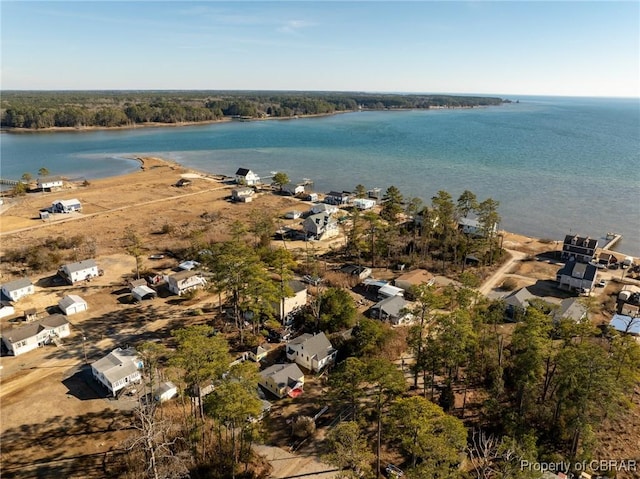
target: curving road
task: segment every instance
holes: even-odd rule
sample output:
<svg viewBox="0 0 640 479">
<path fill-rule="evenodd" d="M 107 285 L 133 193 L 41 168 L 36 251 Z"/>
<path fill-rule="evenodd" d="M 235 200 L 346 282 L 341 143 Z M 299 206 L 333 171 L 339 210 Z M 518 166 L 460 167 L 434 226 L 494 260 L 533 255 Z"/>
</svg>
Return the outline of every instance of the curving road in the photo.
<svg viewBox="0 0 640 479">
<path fill-rule="evenodd" d="M 477 289 L 482 294 L 486 296 L 504 281 L 505 277 L 515 263 L 521 261 L 528 256 L 526 253 L 513 250 L 505 250 L 510 254 L 511 258 L 505 263 Z"/>
</svg>

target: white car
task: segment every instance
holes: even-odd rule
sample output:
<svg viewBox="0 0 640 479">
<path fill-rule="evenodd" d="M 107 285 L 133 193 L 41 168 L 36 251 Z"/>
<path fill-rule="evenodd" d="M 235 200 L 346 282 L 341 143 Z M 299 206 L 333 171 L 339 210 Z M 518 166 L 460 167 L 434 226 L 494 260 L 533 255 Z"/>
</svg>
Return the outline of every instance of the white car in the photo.
<svg viewBox="0 0 640 479">
<path fill-rule="evenodd" d="M 396 466 L 392 464 L 388 464 L 385 469 L 385 472 L 389 478 L 399 478 L 404 476 L 404 472 L 399 468 Z"/>
</svg>

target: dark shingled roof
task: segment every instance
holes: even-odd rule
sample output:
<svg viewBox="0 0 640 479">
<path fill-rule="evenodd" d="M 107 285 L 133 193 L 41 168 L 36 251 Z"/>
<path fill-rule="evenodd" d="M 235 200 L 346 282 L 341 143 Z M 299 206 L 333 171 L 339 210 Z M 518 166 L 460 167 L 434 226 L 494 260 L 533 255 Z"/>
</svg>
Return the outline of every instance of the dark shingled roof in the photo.
<svg viewBox="0 0 640 479">
<path fill-rule="evenodd" d="M 250 172 L 250 170 L 245 168 L 238 168 L 237 172 L 236 170 L 236 175 L 245 176 Z"/>
</svg>

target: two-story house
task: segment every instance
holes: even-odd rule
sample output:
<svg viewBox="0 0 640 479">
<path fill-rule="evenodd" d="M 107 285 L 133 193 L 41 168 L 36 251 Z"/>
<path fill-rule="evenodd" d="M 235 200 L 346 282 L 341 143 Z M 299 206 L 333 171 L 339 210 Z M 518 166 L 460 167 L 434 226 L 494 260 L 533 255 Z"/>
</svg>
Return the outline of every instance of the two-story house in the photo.
<svg viewBox="0 0 640 479">
<path fill-rule="evenodd" d="M 277 312 L 277 317 L 284 323 L 288 322 L 286 318 L 307 305 L 307 287 L 301 282 L 297 280 L 291 280 L 287 282 L 287 288 L 292 295 L 288 297 L 283 296 L 278 304 L 274 308 Z"/>
<path fill-rule="evenodd" d="M 339 233 L 339 229 L 337 220 L 333 218 L 331 214 L 325 213 L 319 213 L 307 217 L 303 223 L 303 230 L 308 238 L 310 238 L 318 240 L 330 238 L 335 236 Z"/>
<path fill-rule="evenodd" d="M 598 240 L 587 237 L 581 237 L 577 235 L 566 235 L 564 241 L 561 255 L 561 259 L 565 261 L 575 261 L 587 263 L 594 259 L 596 250 L 598 246 Z"/>
<path fill-rule="evenodd" d="M 556 280 L 559 284 L 559 288 L 581 292 L 590 292 L 594 287 L 596 281 L 597 269 L 594 265 L 575 261 L 570 261 L 557 272 Z"/>
<path fill-rule="evenodd" d="M 337 353 L 324 333 L 323 332 L 313 335 L 306 333 L 290 341 L 287 345 L 286 352 L 288 360 L 293 361 L 304 368 L 311 371 L 319 372 L 327 365 L 335 361 Z"/>
<path fill-rule="evenodd" d="M 189 291 L 200 288 L 205 287 L 207 283 L 206 279 L 197 272 L 195 271 L 187 270 L 172 274 L 166 277 L 166 280 L 168 288 L 173 294 L 181 295 Z"/>
<path fill-rule="evenodd" d="M 57 271 L 61 276 L 65 278 L 68 283 L 72 285 L 80 281 L 84 281 L 99 276 L 100 272 L 97 265 L 93 259 L 88 259 L 73 263 L 64 265 Z"/>
<path fill-rule="evenodd" d="M 117 348 L 101 359 L 91 364 L 92 373 L 94 378 L 107 389 L 115 397 L 117 392 L 131 384 L 140 382 L 141 378 L 140 370 L 143 366 L 143 362 L 139 357 L 135 348 L 121 349 L 123 348 Z"/>
<path fill-rule="evenodd" d="M 235 175 L 236 183 L 243 185 L 250 186 L 254 186 L 260 183 L 260 177 L 249 169 L 243 168 L 238 168 Z"/>
</svg>

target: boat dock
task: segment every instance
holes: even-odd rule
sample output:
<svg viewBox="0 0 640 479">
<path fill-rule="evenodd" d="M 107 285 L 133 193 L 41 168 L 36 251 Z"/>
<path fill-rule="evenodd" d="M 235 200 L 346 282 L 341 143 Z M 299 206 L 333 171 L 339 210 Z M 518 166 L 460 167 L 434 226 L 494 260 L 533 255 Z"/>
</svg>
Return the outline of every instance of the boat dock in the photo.
<svg viewBox="0 0 640 479">
<path fill-rule="evenodd" d="M 622 234 L 611 233 L 607 233 L 606 237 L 602 238 L 606 241 L 605 245 L 604 243 L 601 248 L 604 250 L 608 250 L 610 249 L 622 239 Z"/>
</svg>

